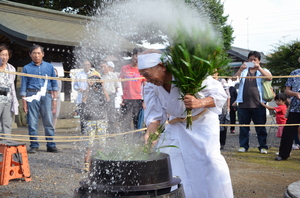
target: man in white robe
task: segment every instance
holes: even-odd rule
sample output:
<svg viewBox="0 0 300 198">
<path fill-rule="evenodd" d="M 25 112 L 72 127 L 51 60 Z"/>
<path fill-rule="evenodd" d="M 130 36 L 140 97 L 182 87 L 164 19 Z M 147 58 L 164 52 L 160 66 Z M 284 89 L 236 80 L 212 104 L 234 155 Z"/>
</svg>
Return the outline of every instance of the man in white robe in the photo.
<svg viewBox="0 0 300 198">
<path fill-rule="evenodd" d="M 229 198 L 233 197 L 232 185 L 228 167 L 224 157 L 220 154 L 219 131 L 219 121 L 218 117 L 227 98 L 227 96 L 221 84 L 216 80 L 209 76 L 203 83 L 206 87 L 197 94 L 197 99 L 190 95 L 185 96 L 184 101 L 178 99 L 181 98 L 178 88 L 173 85 L 166 89 L 170 80 L 165 80 L 169 74 L 165 70 L 158 53 L 154 50 L 149 50 L 139 55 L 139 69 L 142 75 L 151 83 L 147 83 L 144 92 L 144 101 L 146 105 L 145 114 L 145 122 L 148 128 L 145 138 L 146 140 L 149 134 L 154 131 L 159 124 L 162 124 L 169 119 L 170 121 L 177 118 L 186 118 L 185 108 L 189 108 L 188 103 L 194 100 L 200 100 L 204 104 L 208 104 L 200 108 L 192 108 L 192 116 L 200 114 L 202 115 L 192 122 L 192 129 L 186 129 L 186 121 L 173 123 L 166 126 L 165 132 L 161 134 L 157 147 L 168 145 L 174 145 L 179 148 L 169 147 L 164 148 L 159 151 L 170 154 L 173 176 L 179 176 L 182 181 L 186 197 L 189 198 Z"/>
</svg>

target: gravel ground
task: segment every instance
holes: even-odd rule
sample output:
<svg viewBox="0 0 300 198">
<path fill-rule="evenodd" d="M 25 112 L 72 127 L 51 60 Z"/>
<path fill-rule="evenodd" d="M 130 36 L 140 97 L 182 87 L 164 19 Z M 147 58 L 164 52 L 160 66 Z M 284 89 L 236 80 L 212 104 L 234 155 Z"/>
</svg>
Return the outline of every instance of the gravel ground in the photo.
<svg viewBox="0 0 300 198">
<path fill-rule="evenodd" d="M 87 177 L 87 173 L 83 173 L 81 169 L 83 166 L 83 152 L 80 143 L 58 143 L 57 147 L 60 149 L 60 153 L 50 153 L 46 152 L 45 144 L 42 143 L 39 150 L 36 154 L 29 154 L 28 158 L 32 177 L 32 181 L 26 182 L 18 179 L 10 181 L 8 185 L 4 186 L 0 186 L 0 193 L 1 197 L 23 198 L 24 197 L 47 197 L 52 198 L 57 197 L 61 198 L 69 197 L 73 197 L 74 189 L 80 186 L 79 181 Z M 232 178 L 235 197 L 282 197 L 284 191 L 287 185 L 298 180 L 299 176 L 299 171 L 295 171 L 291 172 L 287 171 L 278 173 L 278 169 L 271 168 L 266 165 L 262 165 L 258 163 L 246 161 L 242 158 L 247 154 L 238 155 L 237 151 L 238 147 L 238 130 L 236 134 L 228 134 L 225 148 L 222 152 L 228 163 Z M 275 137 L 267 139 L 270 141 L 273 140 L 272 152 L 266 155 L 259 154 L 256 149 L 258 145 L 254 130 L 251 129 L 250 144 L 249 154 L 254 154 L 255 158 L 260 158 L 263 156 L 271 160 L 275 158 L 275 153 L 278 148 L 280 139 Z M 79 134 L 73 129 L 59 129 L 56 136 L 73 136 Z M 281 180 L 280 176 L 285 175 L 281 183 L 278 183 L 277 188 L 269 184 L 273 182 L 272 177 L 273 173 L 276 173 L 273 179 L 277 180 Z M 26 134 L 26 128 L 20 129 L 13 133 L 20 133 L 21 131 Z M 26 144 L 28 149 L 28 141 Z M 299 157 L 297 161 L 299 164 Z M 275 136 L 273 132 L 272 136 Z"/>
</svg>

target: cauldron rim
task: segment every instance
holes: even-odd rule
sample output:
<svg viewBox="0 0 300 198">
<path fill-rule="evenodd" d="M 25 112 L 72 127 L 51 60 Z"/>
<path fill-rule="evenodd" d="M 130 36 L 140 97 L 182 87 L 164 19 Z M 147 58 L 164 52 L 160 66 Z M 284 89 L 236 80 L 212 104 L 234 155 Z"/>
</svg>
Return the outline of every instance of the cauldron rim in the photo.
<svg viewBox="0 0 300 198">
<path fill-rule="evenodd" d="M 107 185 L 95 184 L 91 184 L 91 183 L 90 179 L 84 179 L 79 182 L 82 187 L 85 188 L 91 188 L 99 190 L 104 190 L 121 192 L 142 191 L 153 190 L 157 190 L 166 188 L 171 187 L 177 185 L 181 183 L 181 179 L 178 177 L 172 177 L 171 181 L 160 183 L 144 185 L 132 186 L 115 186 Z"/>
<path fill-rule="evenodd" d="M 149 158 L 145 160 L 146 159 L 140 160 L 114 160 L 106 159 L 108 160 L 102 159 L 100 157 L 100 159 L 93 156 L 91 157 L 91 161 L 94 160 L 100 161 L 113 162 L 120 162 L 124 163 L 129 162 L 146 162 L 152 160 L 158 160 L 162 159 L 167 156 L 169 156 L 169 154 L 161 152 L 157 153 L 159 152 L 151 152 L 153 153 L 149 153 L 149 155 L 156 155 L 159 157 L 153 158 L 149 157 Z"/>
</svg>

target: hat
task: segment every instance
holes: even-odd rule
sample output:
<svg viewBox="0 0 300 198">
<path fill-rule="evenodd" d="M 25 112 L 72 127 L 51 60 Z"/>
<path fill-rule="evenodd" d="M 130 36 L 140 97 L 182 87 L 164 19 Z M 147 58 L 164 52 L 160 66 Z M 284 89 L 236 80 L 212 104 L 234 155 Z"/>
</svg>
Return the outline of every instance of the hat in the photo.
<svg viewBox="0 0 300 198">
<path fill-rule="evenodd" d="M 96 71 L 91 71 L 91 72 L 88 76 L 88 78 L 93 77 L 93 76 L 97 77 L 101 79 L 101 75 Z"/>
<path fill-rule="evenodd" d="M 161 60 L 162 54 L 154 53 L 150 53 L 148 54 L 144 54 L 138 55 L 138 69 L 144 69 L 153 67 L 162 62 Z"/>
<path fill-rule="evenodd" d="M 109 66 L 113 68 L 115 68 L 115 66 L 113 62 L 112 61 L 108 61 L 107 64 Z"/>
</svg>

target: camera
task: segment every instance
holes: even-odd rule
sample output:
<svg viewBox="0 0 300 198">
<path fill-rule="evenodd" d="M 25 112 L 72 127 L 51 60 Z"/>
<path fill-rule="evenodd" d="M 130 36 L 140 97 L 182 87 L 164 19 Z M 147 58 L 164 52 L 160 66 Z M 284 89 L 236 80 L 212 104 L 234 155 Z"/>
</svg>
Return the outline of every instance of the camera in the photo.
<svg viewBox="0 0 300 198">
<path fill-rule="evenodd" d="M 246 62 L 246 67 L 249 68 L 254 67 L 254 62 Z"/>
</svg>

